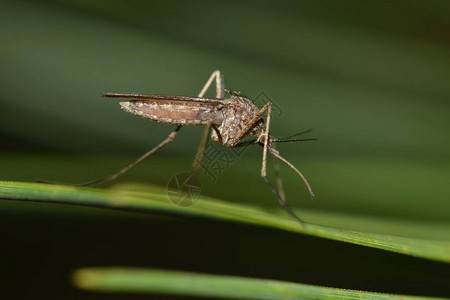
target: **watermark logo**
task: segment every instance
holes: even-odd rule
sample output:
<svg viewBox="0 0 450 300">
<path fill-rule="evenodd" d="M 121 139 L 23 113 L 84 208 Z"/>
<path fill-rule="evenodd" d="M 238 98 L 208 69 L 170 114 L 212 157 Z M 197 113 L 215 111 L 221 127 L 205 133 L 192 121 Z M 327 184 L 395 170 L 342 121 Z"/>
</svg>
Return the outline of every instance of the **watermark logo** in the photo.
<svg viewBox="0 0 450 300">
<path fill-rule="evenodd" d="M 253 100 L 254 103 L 259 107 L 260 107 L 264 106 L 267 102 L 271 102 L 272 104 L 272 117 L 280 117 L 282 116 L 284 112 L 280 106 L 275 102 L 273 100 L 266 92 L 262 91 L 260 91 Z"/>
<path fill-rule="evenodd" d="M 177 206 L 184 207 L 188 207 L 192 206 L 197 202 L 200 197 L 202 190 L 200 180 L 194 174 L 187 172 L 177 174 L 170 179 L 167 185 L 167 192 L 168 198 L 170 202 Z"/>
<path fill-rule="evenodd" d="M 245 147 L 240 148 L 228 149 L 222 146 L 218 143 L 211 140 L 210 139 L 206 145 L 205 150 L 201 164 L 202 174 L 203 175 L 208 178 L 211 182 L 215 183 L 222 174 L 230 168 L 230 165 L 234 163 L 241 154 L 245 151 Z"/>
</svg>

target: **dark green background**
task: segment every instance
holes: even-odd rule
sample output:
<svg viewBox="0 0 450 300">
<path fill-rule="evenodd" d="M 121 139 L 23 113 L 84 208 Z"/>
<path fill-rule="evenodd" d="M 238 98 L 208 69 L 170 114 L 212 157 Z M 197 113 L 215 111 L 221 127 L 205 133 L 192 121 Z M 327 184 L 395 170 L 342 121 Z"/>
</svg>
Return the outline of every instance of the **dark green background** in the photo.
<svg viewBox="0 0 450 300">
<path fill-rule="evenodd" d="M 290 169 L 281 168 L 291 205 L 312 212 L 338 213 L 343 217 L 357 214 L 364 217 L 407 223 L 404 235 L 442 239 L 450 239 L 450 117 L 450 1 L 82 1 L 2 1 L 0 8 L 0 179 L 31 181 L 38 179 L 72 182 L 81 182 L 112 173 L 163 139 L 171 130 L 170 126 L 137 118 L 121 111 L 116 100 L 100 98 L 102 92 L 129 92 L 196 95 L 214 69 L 221 69 L 228 87 L 242 92 L 251 98 L 264 90 L 283 113 L 273 118 L 272 133 L 276 136 L 288 135 L 311 128 L 315 130 L 308 136 L 319 138 L 317 142 L 279 145 L 280 151 L 306 174 L 317 195 L 316 202 L 310 201 L 305 188 Z M 64 274 L 54 286 L 54 295 L 77 292 L 61 287 L 71 268 L 87 265 L 110 264 L 131 264 L 281 279 L 340 287 L 381 291 L 450 296 L 443 283 L 449 279 L 449 267 L 392 254 L 308 238 L 296 238 L 292 245 L 308 247 L 284 262 L 276 263 L 278 257 L 250 256 L 244 259 L 241 251 L 254 252 L 274 243 L 289 244 L 292 238 L 273 231 L 251 237 L 256 240 L 239 247 L 248 237 L 238 233 L 244 229 L 233 226 L 224 234 L 229 225 L 213 223 L 218 228 L 209 244 L 198 230 L 198 222 L 185 220 L 184 228 L 195 228 L 192 239 L 184 231 L 169 237 L 154 229 L 153 221 L 135 221 L 132 214 L 116 216 L 135 230 L 141 230 L 129 244 L 121 242 L 106 226 L 91 236 L 85 234 L 93 224 L 108 224 L 120 235 L 130 232 L 98 210 L 81 213 L 97 215 L 83 222 L 78 210 L 68 207 L 53 209 L 46 205 L 0 203 L 2 244 L 8 244 L 7 266 L 17 272 L 17 277 L 6 274 L 13 286 L 31 298 L 51 290 L 50 278 L 57 273 Z M 203 178 L 204 193 L 226 200 L 275 207 L 276 201 L 259 177 L 261 150 L 250 149 L 214 184 Z M 201 133 L 201 128 L 183 128 L 175 142 L 120 180 L 165 185 L 172 175 L 188 169 Z M 126 260 L 135 247 L 152 247 L 150 232 L 154 232 L 162 253 L 148 251 L 133 262 Z M 86 261 L 80 258 L 91 243 L 107 245 L 105 262 L 92 253 Z M 316 250 L 322 246 L 339 249 L 319 273 L 316 263 L 328 254 Z M 65 267 L 42 254 L 64 243 L 60 260 L 68 261 Z M 366 253 L 373 261 L 369 267 L 342 273 L 348 264 L 367 262 Z M 207 254 L 190 245 L 193 241 L 207 243 Z M 167 250 L 173 247 L 189 247 L 184 256 Z M 165 222 L 174 228 L 174 219 L 157 219 L 158 229 Z M 436 228 L 432 234 L 420 235 L 423 227 Z M 75 244 L 67 244 L 66 231 L 74 235 Z M 379 267 L 386 258 L 400 263 Z M 417 272 L 416 281 L 407 279 L 413 269 Z M 30 259 L 27 244 L 37 251 Z M 217 245 L 228 246 L 215 254 Z M 115 251 L 117 242 L 124 254 Z M 271 267 L 260 267 L 269 260 Z M 304 263 L 306 272 L 298 273 Z"/>
</svg>

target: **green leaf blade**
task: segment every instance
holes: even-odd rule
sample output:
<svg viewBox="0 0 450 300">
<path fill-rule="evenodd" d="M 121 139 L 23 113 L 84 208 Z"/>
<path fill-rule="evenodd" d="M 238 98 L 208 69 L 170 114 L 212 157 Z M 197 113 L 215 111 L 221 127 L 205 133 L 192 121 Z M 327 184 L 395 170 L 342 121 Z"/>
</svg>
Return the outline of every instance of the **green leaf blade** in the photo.
<svg viewBox="0 0 450 300">
<path fill-rule="evenodd" d="M 303 227 L 294 220 L 284 215 L 267 212 L 255 207 L 239 204 L 234 204 L 205 197 L 201 197 L 195 206 L 184 208 L 176 206 L 167 200 L 166 192 L 162 188 L 137 185 L 121 186 L 109 189 L 78 188 L 69 186 L 14 182 L 0 182 L 0 199 L 12 199 L 24 201 L 37 201 L 97 207 L 147 213 L 155 213 L 207 218 L 237 222 L 267 227 L 350 243 L 443 262 L 450 262 L 450 241 L 431 240 L 402 237 L 339 228 L 312 224 L 307 224 Z"/>
<path fill-rule="evenodd" d="M 207 274 L 149 269 L 140 269 L 109 267 L 105 268 L 87 268 L 76 270 L 72 277 L 74 285 L 79 288 L 91 291 L 115 293 L 152 293 L 172 295 L 195 296 L 234 299 L 257 299 L 278 300 L 290 299 L 294 300 L 301 299 L 368 299 L 391 300 L 402 299 L 406 300 L 421 299 L 436 299 L 438 298 L 419 297 L 378 293 L 325 287 L 295 283 L 272 280 Z"/>
</svg>

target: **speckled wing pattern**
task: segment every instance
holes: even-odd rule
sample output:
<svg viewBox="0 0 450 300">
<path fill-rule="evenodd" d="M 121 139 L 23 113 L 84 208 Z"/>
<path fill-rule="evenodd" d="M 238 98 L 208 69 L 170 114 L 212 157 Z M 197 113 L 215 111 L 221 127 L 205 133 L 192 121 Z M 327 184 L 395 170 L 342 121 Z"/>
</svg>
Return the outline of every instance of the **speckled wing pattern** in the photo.
<svg viewBox="0 0 450 300">
<path fill-rule="evenodd" d="M 225 99 L 178 96 L 170 95 L 124 94 L 103 94 L 107 97 L 126 98 L 132 98 L 132 100 L 120 102 L 121 108 L 125 111 L 138 116 L 160 122 L 177 125 L 204 125 L 209 123 L 217 125 L 222 124 L 224 116 L 224 108 L 229 105 L 229 100 Z"/>
</svg>

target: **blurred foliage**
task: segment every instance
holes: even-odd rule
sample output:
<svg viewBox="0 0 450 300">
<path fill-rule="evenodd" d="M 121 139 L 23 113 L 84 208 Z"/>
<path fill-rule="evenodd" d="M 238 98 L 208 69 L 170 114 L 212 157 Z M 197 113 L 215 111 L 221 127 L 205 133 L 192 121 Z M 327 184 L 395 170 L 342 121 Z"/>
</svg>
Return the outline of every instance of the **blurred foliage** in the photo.
<svg viewBox="0 0 450 300">
<path fill-rule="evenodd" d="M 313 146 L 288 145 L 284 151 L 293 155 L 405 157 L 420 159 L 448 159 L 450 144 L 447 133 L 449 127 L 450 65 L 448 35 L 443 35 L 450 28 L 450 4 L 445 1 L 435 1 L 436 5 L 419 1 L 393 1 L 388 4 L 347 1 L 343 4 L 331 1 L 307 2 L 230 2 L 174 1 L 160 2 L 138 1 L 1 1 L 1 29 L 1 129 L 4 134 L 46 149 L 82 152 L 110 153 L 143 151 L 164 137 L 170 129 L 123 113 L 114 100 L 100 98 L 101 92 L 137 92 L 196 95 L 212 71 L 219 68 L 224 74 L 228 86 L 253 97 L 263 90 L 284 110 L 283 116 L 273 122 L 273 134 L 286 135 L 312 127 L 320 142 Z M 197 139 L 192 130 L 164 153 L 191 154 Z"/>
<path fill-rule="evenodd" d="M 87 268 L 77 270 L 73 275 L 73 281 L 79 288 L 101 292 L 134 293 L 158 293 L 173 295 L 190 295 L 231 299 L 253 299 L 282 300 L 287 299 L 294 300 L 317 299 L 325 299 L 329 300 L 338 299 L 411 300 L 425 300 L 438 298 L 419 297 L 412 297 L 401 295 L 393 295 L 351 290 L 337 289 L 270 280 L 227 276 L 158 270 L 152 269 L 108 268 Z"/>
<path fill-rule="evenodd" d="M 163 139 L 171 130 L 170 126 L 141 119 L 124 113 L 114 99 L 101 98 L 102 92 L 129 92 L 194 95 L 198 93 L 213 70 L 222 70 L 228 87 L 254 98 L 263 90 L 283 113 L 273 117 L 272 132 L 275 136 L 289 135 L 310 128 L 315 130 L 307 136 L 319 138 L 317 142 L 279 145 L 280 152 L 304 172 L 317 194 L 317 201 L 310 201 L 302 184 L 288 168 L 281 168 L 288 199 L 292 206 L 332 226 L 346 224 L 357 230 L 407 236 L 449 240 L 450 214 L 450 137 L 450 84 L 450 1 L 443 1 L 265 1 L 170 1 L 2 0 L 0 6 L 0 179 L 26 181 L 45 179 L 66 182 L 83 182 L 115 171 Z M 11 266 L 19 275 L 7 274 L 15 289 L 55 297 L 65 293 L 61 273 L 88 264 L 117 263 L 261 277 L 338 287 L 408 294 L 448 296 L 449 268 L 433 263 L 344 246 L 265 231 L 253 239 L 251 229 L 208 222 L 206 230 L 193 221 L 185 221 L 186 230 L 196 229 L 197 233 L 177 231 L 179 220 L 154 217 L 154 224 L 131 215 L 123 221 L 121 215 L 70 207 L 51 208 L 46 204 L 0 203 L 0 228 L 8 248 L 3 251 L 4 266 Z M 278 204 L 259 177 L 261 150 L 249 149 L 214 183 L 202 177 L 203 193 L 229 202 L 248 203 L 272 210 Z M 185 127 L 175 141 L 145 163 L 124 176 L 121 182 L 141 182 L 165 186 L 172 175 L 188 170 L 201 134 L 200 127 Z M 132 261 L 114 253 L 105 254 L 111 247 L 129 254 L 135 251 L 115 238 L 127 239 L 128 229 L 135 230 L 128 244 L 143 249 Z M 180 246 L 190 242 L 189 237 L 198 243 L 178 259 L 170 244 Z M 61 287 L 50 292 L 44 288 L 52 281 L 59 281 Z M 339 248 L 328 261 L 322 248 Z M 157 257 L 147 257 L 143 250 L 153 253 L 154 243 L 159 245 Z M 83 253 L 85 244 L 93 245 L 93 253 Z M 159 231 L 170 227 L 171 239 Z M 62 251 L 47 257 L 48 248 Z M 146 232 L 151 232 L 155 238 L 144 242 L 141 237 L 149 238 Z M 31 244 L 36 250 L 34 254 L 24 252 Z M 269 250 L 257 256 L 253 252 L 262 248 Z M 214 260 L 216 252 L 222 255 L 222 260 Z M 220 233 L 221 241 L 208 227 Z M 191 257 L 200 251 L 203 259 Z M 342 220 L 330 218 L 326 215 L 340 216 Z M 211 241 L 204 244 L 205 232 Z M 30 278 L 19 281 L 26 272 Z M 115 234 L 105 234 L 112 227 Z M 90 213 L 96 217 L 81 217 Z M 91 233 L 93 226 L 101 228 Z"/>
</svg>

